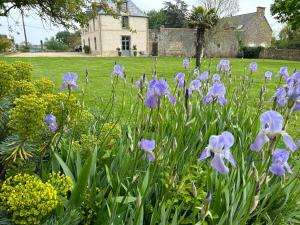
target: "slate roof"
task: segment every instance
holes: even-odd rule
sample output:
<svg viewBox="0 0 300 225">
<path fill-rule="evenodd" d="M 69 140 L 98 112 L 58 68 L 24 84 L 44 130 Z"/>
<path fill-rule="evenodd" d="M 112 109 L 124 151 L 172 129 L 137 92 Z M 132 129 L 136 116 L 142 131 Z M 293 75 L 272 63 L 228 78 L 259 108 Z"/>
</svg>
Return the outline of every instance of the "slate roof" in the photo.
<svg viewBox="0 0 300 225">
<path fill-rule="evenodd" d="M 222 18 L 221 21 L 220 21 L 224 29 L 234 28 L 237 29 L 241 29 L 247 26 L 251 21 L 255 16 L 256 18 L 256 12 L 252 13 L 251 13 L 234 16 Z"/>
<path fill-rule="evenodd" d="M 129 0 L 127 0 L 127 12 L 128 16 L 141 17 L 148 17 L 147 15 L 134 4 L 133 1 Z M 109 2 L 110 6 L 117 11 L 118 11 L 115 5 L 116 4 L 113 4 L 110 0 Z M 99 9 L 97 13 L 100 14 L 105 14 L 105 12 L 103 10 Z"/>
</svg>

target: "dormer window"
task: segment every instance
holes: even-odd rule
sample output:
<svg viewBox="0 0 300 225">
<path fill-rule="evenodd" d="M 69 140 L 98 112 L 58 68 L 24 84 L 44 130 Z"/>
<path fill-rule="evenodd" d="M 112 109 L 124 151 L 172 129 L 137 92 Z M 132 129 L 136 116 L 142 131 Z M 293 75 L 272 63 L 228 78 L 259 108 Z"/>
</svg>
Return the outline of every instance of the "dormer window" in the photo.
<svg viewBox="0 0 300 225">
<path fill-rule="evenodd" d="M 126 0 L 123 4 L 123 9 L 126 13 L 128 10 L 128 2 Z"/>
<path fill-rule="evenodd" d="M 122 28 L 128 28 L 129 26 L 129 17 L 127 16 L 122 16 Z"/>
</svg>

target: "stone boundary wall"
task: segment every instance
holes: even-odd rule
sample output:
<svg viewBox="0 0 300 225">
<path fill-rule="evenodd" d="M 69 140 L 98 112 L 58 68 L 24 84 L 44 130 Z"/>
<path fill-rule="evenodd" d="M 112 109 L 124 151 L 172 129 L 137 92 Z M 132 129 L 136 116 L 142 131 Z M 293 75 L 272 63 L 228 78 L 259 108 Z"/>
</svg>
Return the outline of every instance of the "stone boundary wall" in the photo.
<svg viewBox="0 0 300 225">
<path fill-rule="evenodd" d="M 260 53 L 260 58 L 275 59 L 292 60 L 300 60 L 300 50 L 294 49 L 284 49 L 268 48 L 264 48 L 266 49 L 262 49 L 262 50 Z"/>
<path fill-rule="evenodd" d="M 196 42 L 196 30 L 187 28 L 168 28 L 162 27 L 158 30 L 149 30 L 149 54 L 153 55 L 157 54 L 159 56 L 184 56 L 191 57 L 195 56 Z M 204 55 L 208 57 L 236 57 L 238 53 L 239 47 L 237 36 L 235 31 L 220 31 L 216 32 L 206 32 L 206 44 L 204 47 Z"/>
<path fill-rule="evenodd" d="M 160 30 L 149 30 L 149 53 L 152 54 L 152 44 L 156 42 L 158 43 L 158 56 L 187 56 L 191 57 L 195 55 L 196 30 L 192 29 L 184 28 L 167 28 L 161 27 Z"/>
</svg>

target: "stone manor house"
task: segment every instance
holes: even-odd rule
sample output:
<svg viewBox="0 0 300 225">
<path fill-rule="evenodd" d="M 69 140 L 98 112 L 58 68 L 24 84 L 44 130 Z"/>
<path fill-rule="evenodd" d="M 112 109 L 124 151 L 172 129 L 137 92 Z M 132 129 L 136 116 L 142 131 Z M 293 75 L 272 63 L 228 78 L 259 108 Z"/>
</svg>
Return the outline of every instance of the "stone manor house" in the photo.
<svg viewBox="0 0 300 225">
<path fill-rule="evenodd" d="M 194 56 L 195 52 L 196 30 L 187 28 L 166 28 L 163 26 L 158 30 L 152 30 L 148 29 L 148 16 L 143 12 L 130 0 L 128 0 L 124 5 L 126 13 L 121 13 L 121 17 L 115 18 L 109 15 L 105 15 L 103 11 L 99 10 L 96 17 L 89 22 L 88 26 L 82 29 L 82 45 L 90 45 L 91 53 L 95 55 L 106 56 L 118 56 L 117 48 L 120 48 L 122 55 L 133 55 L 134 45 L 140 55 L 155 55 L 164 56 L 171 55 Z M 265 7 L 258 7 L 256 12 L 224 18 L 220 20 L 215 28 L 207 33 L 206 39 L 205 54 L 210 57 L 235 57 L 238 53 L 240 47 L 256 47 L 260 46 L 267 47 L 271 47 L 272 30 L 265 16 Z"/>
</svg>

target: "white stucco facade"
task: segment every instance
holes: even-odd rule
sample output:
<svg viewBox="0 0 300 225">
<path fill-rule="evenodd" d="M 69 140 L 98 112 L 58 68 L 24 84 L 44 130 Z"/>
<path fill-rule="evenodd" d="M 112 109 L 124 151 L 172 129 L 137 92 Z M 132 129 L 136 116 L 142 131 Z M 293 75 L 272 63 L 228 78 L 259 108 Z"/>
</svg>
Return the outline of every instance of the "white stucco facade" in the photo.
<svg viewBox="0 0 300 225">
<path fill-rule="evenodd" d="M 82 41 L 82 46 L 86 45 L 90 46 L 91 54 L 102 56 L 117 56 L 118 54 L 117 48 L 120 48 L 124 55 L 126 54 L 133 55 L 133 46 L 136 46 L 138 55 L 143 54 L 147 55 L 149 53 L 148 44 L 149 35 L 148 28 L 148 17 L 129 16 L 125 15 L 128 19 L 128 26 L 124 27 L 124 25 L 122 22 L 122 15 L 118 18 L 108 15 L 98 15 L 93 19 L 89 21 L 89 24 L 86 28 L 82 29 L 82 33 L 81 37 Z M 124 41 L 124 36 L 126 40 L 126 47 L 122 41 Z"/>
</svg>

